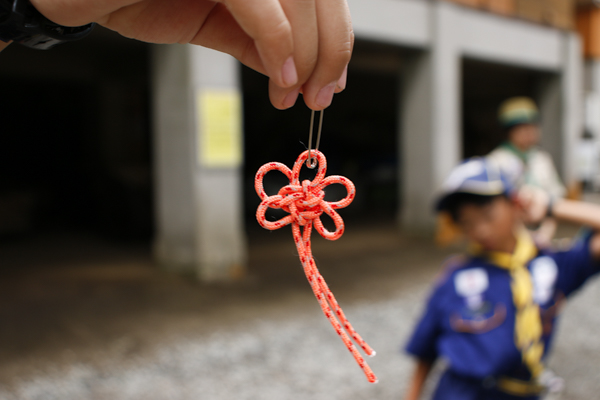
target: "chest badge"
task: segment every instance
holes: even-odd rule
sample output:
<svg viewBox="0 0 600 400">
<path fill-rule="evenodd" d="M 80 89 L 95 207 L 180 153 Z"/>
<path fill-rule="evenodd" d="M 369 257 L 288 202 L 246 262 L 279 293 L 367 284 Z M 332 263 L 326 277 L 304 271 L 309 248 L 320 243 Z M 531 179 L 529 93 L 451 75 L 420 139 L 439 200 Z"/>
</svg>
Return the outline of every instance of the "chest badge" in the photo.
<svg viewBox="0 0 600 400">
<path fill-rule="evenodd" d="M 484 268 L 472 268 L 460 272 L 455 275 L 454 284 L 456 292 L 459 296 L 463 298 L 467 309 L 463 311 L 452 313 L 450 317 L 450 325 L 453 331 L 472 334 L 480 334 L 488 332 L 500 326 L 506 320 L 506 308 L 503 304 L 499 303 L 494 307 L 490 302 L 485 302 L 483 294 L 489 289 L 489 279 L 488 274 Z"/>
<path fill-rule="evenodd" d="M 489 288 L 489 280 L 487 272 L 482 268 L 472 268 L 457 273 L 454 281 L 456 293 L 460 296 L 464 298 L 467 306 L 471 310 L 475 310 L 481 308 L 483 304 L 483 298 L 482 294 Z"/>
</svg>

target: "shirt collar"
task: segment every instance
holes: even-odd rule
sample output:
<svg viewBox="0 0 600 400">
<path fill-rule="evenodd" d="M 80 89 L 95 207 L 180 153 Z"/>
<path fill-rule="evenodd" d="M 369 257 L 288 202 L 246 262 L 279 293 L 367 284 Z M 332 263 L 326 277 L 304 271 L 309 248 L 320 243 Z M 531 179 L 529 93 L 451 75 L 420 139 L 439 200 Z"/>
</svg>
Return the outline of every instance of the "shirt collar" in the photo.
<svg viewBox="0 0 600 400">
<path fill-rule="evenodd" d="M 508 150 L 514 154 L 525 163 L 527 163 L 529 159 L 530 155 L 530 151 L 522 151 L 509 141 L 505 141 L 501 146 Z"/>
<path fill-rule="evenodd" d="M 517 242 L 516 243 L 514 253 L 493 251 L 491 252 L 485 251 L 478 243 L 472 243 L 470 246 L 469 252 L 473 255 L 486 259 L 496 266 L 509 270 L 526 265 L 534 258 L 538 255 L 538 250 L 533 240 L 528 232 L 524 229 L 521 229 L 516 235 Z"/>
</svg>

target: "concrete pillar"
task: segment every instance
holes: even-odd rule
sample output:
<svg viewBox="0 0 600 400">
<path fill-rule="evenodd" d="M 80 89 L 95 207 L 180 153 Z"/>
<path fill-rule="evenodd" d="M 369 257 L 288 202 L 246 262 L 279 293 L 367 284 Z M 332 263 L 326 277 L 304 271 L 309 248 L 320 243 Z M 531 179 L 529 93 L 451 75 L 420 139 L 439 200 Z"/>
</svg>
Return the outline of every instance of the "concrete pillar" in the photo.
<svg viewBox="0 0 600 400">
<path fill-rule="evenodd" d="M 573 33 L 566 33 L 564 41 L 563 54 L 564 63 L 562 77 L 562 112 L 563 118 L 562 122 L 563 136 L 562 142 L 563 150 L 562 161 L 561 159 L 563 177 L 567 186 L 576 181 L 577 177 L 576 164 L 576 147 L 583 130 L 583 106 L 584 90 L 583 59 L 582 55 L 581 42 L 577 34 Z"/>
<path fill-rule="evenodd" d="M 600 60 L 596 59 L 589 59 L 586 64 L 588 77 L 587 82 L 586 89 L 591 92 L 600 93 Z"/>
<path fill-rule="evenodd" d="M 600 156 L 600 60 L 592 58 L 585 61 L 585 82 L 584 86 L 585 94 L 585 105 L 584 126 L 586 131 L 590 133 L 593 137 L 590 144 L 595 148 L 597 157 Z M 597 177 L 594 181 L 594 185 L 597 186 Z M 597 170 L 595 175 L 599 174 Z"/>
<path fill-rule="evenodd" d="M 541 119 L 540 123 L 542 134 L 541 144 L 542 148 L 551 154 L 557 169 L 562 170 L 563 146 L 563 132 L 562 93 L 563 86 L 562 83 L 562 78 L 560 74 L 553 74 L 541 79 L 538 91 L 538 99 Z"/>
<path fill-rule="evenodd" d="M 432 227 L 431 207 L 428 207 L 434 185 L 433 161 L 432 114 L 432 87 L 431 70 L 432 64 L 431 53 L 423 52 L 407 60 L 403 73 L 401 99 L 399 103 L 401 107 L 399 126 L 399 152 L 401 162 L 399 166 L 400 185 L 399 192 L 401 197 L 399 218 L 401 226 L 404 230 L 422 232 Z"/>
<path fill-rule="evenodd" d="M 584 125 L 586 130 L 592 134 L 594 138 L 592 142 L 595 147 L 598 155 L 600 152 L 600 60 L 596 59 L 589 59 L 585 61 L 585 82 L 584 86 L 585 94 L 585 106 Z"/>
<path fill-rule="evenodd" d="M 586 76 L 584 88 L 586 96 L 585 99 L 585 127 L 593 134 L 596 139 L 600 138 L 600 60 L 596 59 L 588 59 L 585 63 L 585 74 Z"/>
<path fill-rule="evenodd" d="M 435 219 L 432 210 L 435 193 L 450 171 L 460 160 L 462 155 L 462 138 L 460 126 L 460 86 L 461 82 L 460 65 L 460 30 L 456 28 L 460 22 L 460 8 L 440 1 L 431 8 L 432 16 L 432 37 L 430 51 L 417 56 L 406 68 L 403 84 L 401 119 L 401 147 L 403 164 L 401 168 L 403 187 L 401 191 L 403 197 L 402 204 L 401 224 L 403 229 L 417 233 L 424 233 L 432 231 Z"/>
<path fill-rule="evenodd" d="M 153 53 L 153 100 L 155 136 L 155 173 L 156 227 L 155 252 L 159 263 L 169 270 L 194 273 L 201 279 L 207 281 L 219 281 L 233 279 L 243 274 L 245 261 L 245 244 L 242 219 L 243 201 L 241 191 L 242 141 L 241 126 L 242 111 L 238 63 L 232 57 L 204 48 L 187 45 L 161 45 L 155 47 Z"/>
</svg>

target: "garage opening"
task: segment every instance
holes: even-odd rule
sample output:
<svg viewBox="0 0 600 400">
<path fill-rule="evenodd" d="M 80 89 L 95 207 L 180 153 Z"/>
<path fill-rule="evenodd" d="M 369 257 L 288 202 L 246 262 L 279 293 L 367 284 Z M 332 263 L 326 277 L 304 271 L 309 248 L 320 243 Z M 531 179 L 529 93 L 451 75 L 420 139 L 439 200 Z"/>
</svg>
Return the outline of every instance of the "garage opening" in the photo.
<svg viewBox="0 0 600 400">
<path fill-rule="evenodd" d="M 118 243 L 131 242 L 149 243 L 152 233 L 151 139 L 149 119 L 149 45 L 125 39 L 100 27 L 85 41 L 66 44 L 49 51 L 37 51 L 13 44 L 0 54 L 0 74 L 2 126 L 0 140 L 0 243 L 26 242 L 41 237 L 88 235 Z"/>
</svg>

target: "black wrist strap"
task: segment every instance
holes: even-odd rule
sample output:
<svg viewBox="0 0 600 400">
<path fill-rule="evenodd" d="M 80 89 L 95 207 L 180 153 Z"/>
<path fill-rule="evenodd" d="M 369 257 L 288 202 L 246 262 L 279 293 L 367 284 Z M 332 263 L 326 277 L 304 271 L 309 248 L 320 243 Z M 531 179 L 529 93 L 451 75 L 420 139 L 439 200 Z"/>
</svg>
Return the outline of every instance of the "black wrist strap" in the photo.
<svg viewBox="0 0 600 400">
<path fill-rule="evenodd" d="M 48 49 L 58 44 L 68 41 L 78 40 L 88 35 L 96 24 L 90 24 L 77 27 L 68 27 L 59 25 L 47 19 L 33 7 L 28 0 L 0 0 L 0 40 L 6 42 L 13 41 L 35 49 Z"/>
</svg>

